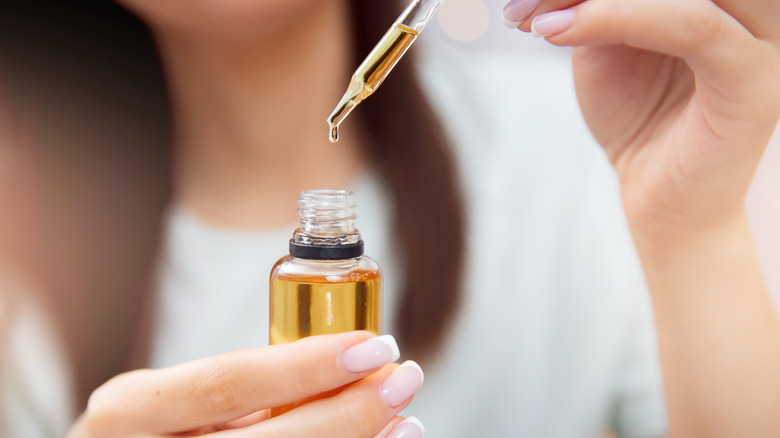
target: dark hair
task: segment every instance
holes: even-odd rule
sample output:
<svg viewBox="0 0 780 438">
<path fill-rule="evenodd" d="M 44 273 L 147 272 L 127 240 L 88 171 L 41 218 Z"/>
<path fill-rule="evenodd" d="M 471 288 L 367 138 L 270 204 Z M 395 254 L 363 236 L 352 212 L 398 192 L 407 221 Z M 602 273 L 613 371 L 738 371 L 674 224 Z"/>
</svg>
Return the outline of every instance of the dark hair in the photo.
<svg viewBox="0 0 780 438">
<path fill-rule="evenodd" d="M 44 0 L 29 0 L 0 13 L 0 57 L 11 62 L 4 63 L 15 106 L 34 114 L 39 151 L 41 173 L 55 176 L 41 181 L 41 251 L 46 293 L 58 313 L 74 359 L 79 401 L 83 405 L 92 390 L 110 377 L 129 368 L 129 358 L 145 348 L 149 325 L 150 281 L 160 233 L 160 221 L 169 192 L 169 129 L 164 87 L 154 47 L 143 24 L 111 2 L 100 0 L 61 3 Z M 424 359 L 433 356 L 457 310 L 459 301 L 459 278 L 464 256 L 464 222 L 456 168 L 444 132 L 421 91 L 411 58 L 401 62 L 379 90 L 353 114 L 366 128 L 368 154 L 389 188 L 395 209 L 394 219 L 405 276 L 396 335 L 406 355 Z M 354 27 L 354 67 L 364 57 L 401 10 L 396 2 L 351 0 Z M 80 117 L 64 118 L 60 114 L 90 110 L 76 105 L 85 100 L 94 108 Z"/>
<path fill-rule="evenodd" d="M 413 67 L 414 45 L 409 55 L 398 64 L 379 90 L 355 111 L 355 115 L 367 127 L 367 147 L 372 161 L 390 188 L 395 206 L 394 220 L 403 262 L 404 282 L 399 308 L 396 335 L 404 355 L 423 361 L 434 355 L 457 311 L 460 301 L 460 276 L 464 259 L 465 237 L 464 215 L 456 165 L 441 125 L 425 96 Z M 400 12 L 399 2 L 354 0 L 351 4 L 354 27 L 355 67 L 363 60 Z"/>
<path fill-rule="evenodd" d="M 127 367 L 127 357 L 139 327 L 148 323 L 139 317 L 146 301 L 139 296 L 149 290 L 150 267 L 157 247 L 161 213 L 168 198 L 169 161 L 168 120 L 164 87 L 153 43 L 144 25 L 112 2 L 101 0 L 77 0 L 70 2 L 31 0 L 0 6 L 0 75 L 14 112 L 28 123 L 37 173 L 37 231 L 26 239 L 37 242 L 35 266 L 46 307 L 54 309 L 72 360 L 80 407 L 94 388 Z"/>
</svg>

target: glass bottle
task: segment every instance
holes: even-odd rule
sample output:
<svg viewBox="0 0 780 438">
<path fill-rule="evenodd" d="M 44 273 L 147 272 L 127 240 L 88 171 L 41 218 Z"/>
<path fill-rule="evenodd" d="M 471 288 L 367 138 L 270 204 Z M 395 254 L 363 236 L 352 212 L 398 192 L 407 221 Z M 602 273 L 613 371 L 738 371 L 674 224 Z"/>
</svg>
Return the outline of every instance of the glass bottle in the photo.
<svg viewBox="0 0 780 438">
<path fill-rule="evenodd" d="M 381 272 L 376 262 L 362 253 L 364 245 L 359 232 L 354 226 L 356 216 L 354 194 L 345 190 L 317 190 L 302 192 L 299 201 L 300 226 L 295 231 L 289 245 L 290 254 L 281 258 L 272 269 L 270 280 L 270 344 L 291 342 L 307 336 L 336 333 L 354 330 L 367 330 L 380 335 L 382 328 Z"/>
</svg>

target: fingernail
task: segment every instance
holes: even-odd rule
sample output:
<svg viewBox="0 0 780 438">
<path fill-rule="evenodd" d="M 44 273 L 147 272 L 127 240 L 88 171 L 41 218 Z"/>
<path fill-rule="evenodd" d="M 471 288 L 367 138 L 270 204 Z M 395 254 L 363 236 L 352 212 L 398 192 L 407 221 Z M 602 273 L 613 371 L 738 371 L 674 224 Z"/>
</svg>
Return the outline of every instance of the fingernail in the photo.
<svg viewBox="0 0 780 438">
<path fill-rule="evenodd" d="M 503 12 L 504 22 L 507 27 L 511 28 L 515 28 L 527 20 L 539 5 L 539 0 L 512 0 L 504 7 Z"/>
<path fill-rule="evenodd" d="M 416 362 L 409 360 L 402 364 L 389 376 L 385 379 L 380 388 L 382 394 L 390 407 L 396 407 L 408 400 L 421 386 L 424 379 L 424 375 L 421 368 Z"/>
<path fill-rule="evenodd" d="M 422 438 L 425 433 L 425 429 L 421 421 L 415 417 L 412 416 L 407 418 L 396 426 L 385 438 Z"/>
<path fill-rule="evenodd" d="M 568 9 L 546 13 L 535 17 L 532 23 L 532 34 L 538 37 L 547 37 L 555 35 L 564 31 L 570 28 L 574 21 L 576 13 L 573 9 Z"/>
<path fill-rule="evenodd" d="M 397 343 L 392 335 L 382 335 L 373 338 L 351 347 L 343 352 L 340 357 L 340 362 L 343 368 L 350 372 L 361 372 L 377 368 L 389 363 L 396 361 L 400 356 L 400 352 Z"/>
</svg>

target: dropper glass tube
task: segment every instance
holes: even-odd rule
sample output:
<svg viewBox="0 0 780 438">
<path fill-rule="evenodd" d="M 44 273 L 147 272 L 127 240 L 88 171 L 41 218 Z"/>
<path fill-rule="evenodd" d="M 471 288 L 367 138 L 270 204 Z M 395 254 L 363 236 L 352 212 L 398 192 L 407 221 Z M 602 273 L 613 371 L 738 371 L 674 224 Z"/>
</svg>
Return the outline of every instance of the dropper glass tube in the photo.
<svg viewBox="0 0 780 438">
<path fill-rule="evenodd" d="M 333 112 L 327 120 L 330 128 L 330 142 L 338 142 L 338 128 L 343 121 L 358 104 L 374 93 L 441 6 L 445 0 L 412 0 L 390 28 L 353 74 L 346 92 Z"/>
</svg>

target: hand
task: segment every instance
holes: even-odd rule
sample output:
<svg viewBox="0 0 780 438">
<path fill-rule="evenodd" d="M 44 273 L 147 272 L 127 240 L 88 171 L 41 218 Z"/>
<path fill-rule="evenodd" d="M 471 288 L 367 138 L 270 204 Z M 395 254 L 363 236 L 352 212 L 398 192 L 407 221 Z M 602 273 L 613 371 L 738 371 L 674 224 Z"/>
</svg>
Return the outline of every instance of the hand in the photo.
<svg viewBox="0 0 780 438">
<path fill-rule="evenodd" d="M 504 12 L 508 21 L 524 21 L 519 28 L 541 34 L 554 44 L 576 46 L 573 57 L 578 97 L 588 124 L 619 174 L 623 204 L 648 282 L 653 303 L 671 437 L 780 437 L 780 418 L 767 414 L 780 407 L 780 321 L 762 277 L 744 208 L 744 200 L 750 181 L 780 117 L 780 11 L 775 0 L 513 0 Z"/>
<path fill-rule="evenodd" d="M 597 0 L 517 0 L 505 10 L 509 20 L 527 19 L 519 28 L 543 34 L 552 44 L 577 46 L 573 56 L 578 95 L 586 120 L 619 174 L 624 206 L 638 245 L 660 239 L 677 239 L 728 221 L 742 212 L 744 198 L 761 156 L 780 117 L 780 11 L 774 0 Z"/>
<path fill-rule="evenodd" d="M 391 337 L 378 337 L 366 332 L 352 332 L 343 334 L 311 337 L 292 343 L 234 352 L 158 370 L 138 370 L 117 376 L 96 390 L 90 398 L 87 410 L 69 433 L 69 438 L 92 437 L 130 437 L 209 436 L 220 431 L 219 437 L 320 437 L 327 436 L 350 437 L 385 437 L 404 419 L 395 415 L 409 403 L 422 382 L 422 374 L 412 361 L 402 365 L 384 365 L 398 359 L 397 347 Z M 292 403 L 333 390 L 333 396 L 316 399 L 269 420 L 269 408 Z"/>
</svg>

